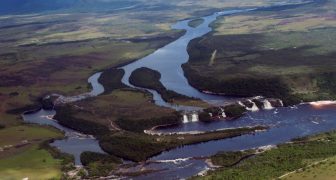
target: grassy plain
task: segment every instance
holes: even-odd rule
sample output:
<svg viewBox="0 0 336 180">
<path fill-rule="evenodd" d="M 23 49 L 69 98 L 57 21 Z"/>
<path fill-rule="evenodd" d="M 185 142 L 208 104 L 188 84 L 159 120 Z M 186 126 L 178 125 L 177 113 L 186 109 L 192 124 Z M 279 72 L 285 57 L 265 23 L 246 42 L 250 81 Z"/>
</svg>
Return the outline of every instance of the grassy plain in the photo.
<svg viewBox="0 0 336 180">
<path fill-rule="evenodd" d="M 14 145 L 19 144 L 26 140 L 26 141 L 30 142 L 31 141 L 36 142 L 40 142 L 53 138 L 62 138 L 63 134 L 59 131 L 55 129 L 51 128 L 45 128 L 33 125 L 23 125 L 19 126 L 15 126 L 6 128 L 0 130 L 0 147 L 2 147 L 6 145 Z"/>
<path fill-rule="evenodd" d="M 40 144 L 50 139 L 55 138 L 62 138 L 63 134 L 59 131 L 52 128 L 41 127 L 34 125 L 22 125 L 5 128 L 0 130 L 0 174 L 2 179 L 11 180 L 18 179 L 22 179 L 29 176 L 29 179 L 49 179 L 54 178 L 59 179 L 62 174 L 60 169 L 61 165 L 61 160 L 54 159 L 50 153 L 45 149 L 40 148 Z"/>
<path fill-rule="evenodd" d="M 43 149 L 39 149 L 37 145 L 32 145 L 24 151 L 8 157 L 0 159 L 0 171 L 1 179 L 8 180 L 22 179 L 25 178 L 40 180 L 51 179 L 61 179 L 62 173 L 60 169 L 61 165 L 61 160 L 54 159 L 49 153 L 48 151 Z"/>
<path fill-rule="evenodd" d="M 310 166 L 299 170 L 285 176 L 280 179 L 293 180 L 298 180 L 302 179 L 311 180 L 331 180 L 336 178 L 335 171 L 336 173 L 336 157 L 334 156 L 335 157 L 328 158 L 324 160 L 316 162 L 317 163 Z"/>
<path fill-rule="evenodd" d="M 322 177 L 332 178 L 331 171 L 334 171 L 333 164 L 333 160 L 336 154 L 335 147 L 336 149 L 336 132 L 331 132 L 295 140 L 291 143 L 279 145 L 275 148 L 256 155 L 250 158 L 244 160 L 235 166 L 223 167 L 209 173 L 209 175 L 204 177 L 198 177 L 198 179 L 244 179 L 248 177 L 251 179 L 272 179 L 280 177 L 290 172 L 297 171 L 302 173 L 288 175 L 282 178 L 287 179 L 296 178 L 303 177 L 304 179 L 308 178 L 308 174 L 324 179 Z M 228 156 L 233 155 L 229 153 L 223 153 L 212 157 L 213 162 L 216 162 L 215 165 L 223 166 L 227 164 L 228 160 Z M 330 159 L 329 161 L 323 162 L 324 159 Z M 317 174 L 316 172 L 320 172 L 322 174 Z M 320 168 L 325 167 L 323 170 Z M 320 164 L 315 162 L 321 162 Z M 331 166 L 327 168 L 330 164 Z"/>
</svg>

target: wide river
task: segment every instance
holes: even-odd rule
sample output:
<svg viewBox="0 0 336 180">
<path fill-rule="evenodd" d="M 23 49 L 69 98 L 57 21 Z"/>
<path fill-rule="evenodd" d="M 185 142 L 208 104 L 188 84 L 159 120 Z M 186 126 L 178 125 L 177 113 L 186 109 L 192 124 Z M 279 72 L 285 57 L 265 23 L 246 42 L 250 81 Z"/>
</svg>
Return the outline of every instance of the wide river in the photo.
<svg viewBox="0 0 336 180">
<path fill-rule="evenodd" d="M 307 104 L 302 104 L 294 107 L 275 108 L 271 110 L 262 110 L 255 112 L 250 112 L 245 116 L 234 121 L 218 121 L 211 123 L 194 122 L 184 124 L 180 126 L 155 130 L 158 132 L 165 133 L 178 132 L 205 131 L 248 126 L 263 125 L 272 126 L 268 131 L 258 132 L 252 135 L 245 135 L 238 137 L 185 146 L 164 152 L 158 156 L 152 157 L 146 165 L 139 165 L 133 169 L 147 168 L 161 171 L 134 178 L 138 179 L 175 179 L 186 178 L 197 174 L 209 168 L 203 159 L 193 159 L 193 157 L 204 157 L 212 155 L 220 151 L 225 151 L 240 150 L 269 145 L 273 145 L 286 142 L 294 138 L 332 130 L 336 128 L 336 122 L 333 117 L 336 117 L 336 105 L 330 105 L 322 106 Z M 129 83 L 129 76 L 136 69 L 140 67 L 147 67 L 159 71 L 162 76 L 161 81 L 166 88 L 191 97 L 195 97 L 214 104 L 222 104 L 234 100 L 233 98 L 206 94 L 201 92 L 190 86 L 184 75 L 181 65 L 187 62 L 189 57 L 187 51 L 187 47 L 190 41 L 209 33 L 212 29 L 208 26 L 219 16 L 225 16 L 250 11 L 256 9 L 242 9 L 238 10 L 228 10 L 203 17 L 204 21 L 200 26 L 193 28 L 188 26 L 189 20 L 180 21 L 172 27 L 175 29 L 185 30 L 185 34 L 175 41 L 159 49 L 153 53 L 135 62 L 123 67 L 126 73 L 122 81 L 127 85 L 135 87 Z M 80 164 L 79 156 L 81 152 L 88 151 L 103 152 L 100 148 L 96 139 L 90 136 L 84 135 L 67 128 L 61 126 L 51 117 L 57 112 L 41 110 L 36 112 L 23 115 L 25 121 L 34 123 L 51 125 L 66 132 L 67 139 L 63 140 L 58 140 L 51 144 L 63 151 L 74 155 L 76 160 L 76 164 Z M 104 88 L 97 82 L 100 72 L 90 77 L 89 81 L 93 88 L 92 92 L 72 97 L 62 97 L 70 101 L 80 100 L 89 96 L 95 96 L 104 92 Z M 193 107 L 177 106 L 172 105 L 163 101 L 161 97 L 157 92 L 150 90 L 157 105 L 169 107 L 179 110 L 193 110 Z"/>
</svg>

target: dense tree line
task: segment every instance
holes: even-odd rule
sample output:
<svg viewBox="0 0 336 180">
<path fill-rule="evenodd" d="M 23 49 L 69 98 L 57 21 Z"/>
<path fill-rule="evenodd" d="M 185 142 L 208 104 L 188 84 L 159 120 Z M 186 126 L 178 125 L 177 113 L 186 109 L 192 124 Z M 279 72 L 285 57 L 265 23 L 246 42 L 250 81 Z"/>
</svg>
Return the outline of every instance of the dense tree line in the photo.
<svg viewBox="0 0 336 180">
<path fill-rule="evenodd" d="M 206 90 L 217 93 L 222 93 L 229 96 L 233 96 L 250 97 L 254 96 L 263 95 L 267 97 L 281 97 L 288 96 L 290 90 L 285 83 L 283 83 L 280 79 L 276 78 L 235 78 L 224 80 L 218 80 L 213 78 L 200 76 L 198 73 L 187 66 L 184 66 L 185 72 L 188 76 L 189 81 L 193 86 L 198 88 L 202 90 Z"/>
<path fill-rule="evenodd" d="M 90 178 L 91 177 L 95 177 L 108 176 L 113 169 L 117 168 L 118 165 L 122 163 L 122 160 L 112 155 L 105 154 L 93 152 L 90 152 L 86 151 L 88 152 L 83 152 L 80 156 L 81 161 L 82 163 L 85 167 L 88 172 Z"/>
<path fill-rule="evenodd" d="M 166 102 L 172 102 L 177 99 L 190 99 L 189 97 L 179 94 L 171 90 L 166 89 L 160 81 L 161 77 L 160 73 L 154 70 L 148 68 L 142 67 L 133 71 L 130 77 L 130 83 L 136 86 L 155 90 L 159 93 Z"/>
<path fill-rule="evenodd" d="M 293 143 L 289 143 L 280 145 L 276 148 L 257 155 L 252 158 L 247 159 L 239 163 L 239 166 L 228 167 L 222 168 L 212 173 L 206 178 L 213 179 L 246 179 L 246 178 L 258 180 L 261 179 L 274 179 L 288 172 L 303 168 L 311 164 L 316 161 L 335 156 L 336 154 L 336 132 L 331 132 L 315 136 L 302 138 L 294 140 Z M 227 162 L 231 162 L 232 156 L 236 156 L 241 157 L 241 151 L 236 153 L 220 153 L 212 157 L 212 160 L 215 164 L 224 166 L 228 164 Z"/>
<path fill-rule="evenodd" d="M 91 152 L 87 151 L 85 152 L 84 152 L 80 155 L 81 163 L 85 166 L 89 165 L 91 163 L 99 161 L 103 163 L 113 163 L 118 164 L 122 163 L 121 159 L 114 156 L 100 153 L 95 152 Z"/>
<path fill-rule="evenodd" d="M 77 119 L 74 115 L 74 109 L 72 109 L 71 105 L 65 105 L 56 107 L 57 112 L 54 118 L 62 125 L 83 133 L 87 134 L 98 135 L 108 133 L 110 132 L 108 128 L 106 126 L 96 123 L 78 118 Z"/>
<path fill-rule="evenodd" d="M 142 132 L 147 129 L 149 129 L 156 126 L 163 125 L 179 124 L 181 123 L 181 119 L 180 115 L 176 113 L 177 114 L 172 114 L 171 116 L 167 116 L 163 117 L 146 119 L 133 119 L 121 118 L 116 121 L 117 125 L 121 128 L 125 130 L 136 132 Z"/>
<path fill-rule="evenodd" d="M 128 87 L 122 83 L 121 80 L 125 73 L 123 69 L 111 68 L 112 69 L 105 70 L 101 75 L 98 80 L 98 82 L 104 86 L 104 93 L 106 94 L 110 93 L 114 90 L 123 88 Z"/>
<path fill-rule="evenodd" d="M 238 104 L 232 104 L 222 107 L 213 107 L 205 109 L 199 115 L 200 120 L 205 122 L 210 121 L 214 118 L 220 117 L 221 119 L 222 117 L 222 109 L 224 110 L 226 117 L 227 118 L 231 119 L 235 119 L 240 117 L 247 111 L 246 108 Z M 210 115 L 211 113 L 212 117 Z"/>
<path fill-rule="evenodd" d="M 102 137 L 100 144 L 104 151 L 117 156 L 122 157 L 129 160 L 138 161 L 143 161 L 150 157 L 160 153 L 169 147 L 170 143 L 163 143 L 157 141 L 155 136 L 151 136 L 139 133 L 123 132 L 117 132 L 119 133 L 110 134 Z"/>
</svg>

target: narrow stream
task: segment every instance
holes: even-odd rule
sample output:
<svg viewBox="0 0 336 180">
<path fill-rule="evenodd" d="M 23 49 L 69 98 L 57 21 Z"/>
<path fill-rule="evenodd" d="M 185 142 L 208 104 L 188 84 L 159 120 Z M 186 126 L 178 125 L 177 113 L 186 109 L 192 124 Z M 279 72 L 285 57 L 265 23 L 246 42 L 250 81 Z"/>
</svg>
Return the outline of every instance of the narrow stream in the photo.
<svg viewBox="0 0 336 180">
<path fill-rule="evenodd" d="M 98 142 L 93 136 L 82 134 L 74 130 L 68 128 L 61 125 L 55 120 L 53 118 L 57 111 L 51 110 L 46 110 L 40 109 L 42 110 L 31 112 L 25 113 L 22 115 L 25 122 L 37 124 L 44 125 L 52 126 L 64 132 L 67 139 L 57 140 L 49 145 L 56 147 L 63 152 L 73 155 L 75 159 L 75 165 L 81 165 L 80 158 L 80 154 L 85 151 L 90 151 L 94 152 L 105 153 L 100 147 Z M 82 94 L 75 96 L 65 97 L 67 96 L 59 96 L 60 101 L 73 102 L 78 101 L 84 99 L 88 97 L 96 96 L 104 92 L 104 87 L 98 82 L 99 76 L 100 78 L 101 73 L 97 73 L 88 78 L 88 83 L 90 83 L 92 87 L 92 91 L 87 93 Z"/>
</svg>

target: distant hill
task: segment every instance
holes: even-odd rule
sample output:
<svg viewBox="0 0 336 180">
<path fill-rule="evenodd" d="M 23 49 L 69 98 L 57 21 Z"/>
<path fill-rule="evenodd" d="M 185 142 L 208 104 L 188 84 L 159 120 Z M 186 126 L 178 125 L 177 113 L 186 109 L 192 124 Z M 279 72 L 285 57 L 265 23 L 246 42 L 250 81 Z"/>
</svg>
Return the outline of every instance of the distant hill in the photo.
<svg viewBox="0 0 336 180">
<path fill-rule="evenodd" d="M 121 0 L 0 0 L 0 15 L 11 14 L 20 14 L 35 13 L 39 13 L 47 11 L 61 11 L 65 10 L 70 11 L 79 11 L 77 12 L 86 11 L 84 12 L 91 11 L 105 11 L 117 9 L 126 7 L 134 5 L 137 1 Z"/>
</svg>

